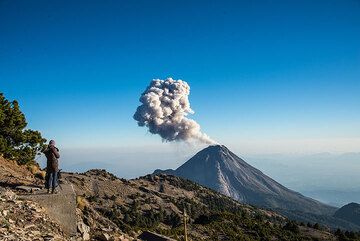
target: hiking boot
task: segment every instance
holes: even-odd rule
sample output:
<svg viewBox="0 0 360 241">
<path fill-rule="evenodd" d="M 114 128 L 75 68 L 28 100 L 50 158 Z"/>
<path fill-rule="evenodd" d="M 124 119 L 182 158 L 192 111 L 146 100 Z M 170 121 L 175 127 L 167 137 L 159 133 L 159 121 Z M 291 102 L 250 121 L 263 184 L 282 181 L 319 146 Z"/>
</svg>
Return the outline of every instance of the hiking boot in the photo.
<svg viewBox="0 0 360 241">
<path fill-rule="evenodd" d="M 57 189 L 52 189 L 52 194 L 57 194 L 58 193 Z"/>
<path fill-rule="evenodd" d="M 51 192 L 49 188 L 47 191 L 47 194 L 50 194 Z"/>
</svg>

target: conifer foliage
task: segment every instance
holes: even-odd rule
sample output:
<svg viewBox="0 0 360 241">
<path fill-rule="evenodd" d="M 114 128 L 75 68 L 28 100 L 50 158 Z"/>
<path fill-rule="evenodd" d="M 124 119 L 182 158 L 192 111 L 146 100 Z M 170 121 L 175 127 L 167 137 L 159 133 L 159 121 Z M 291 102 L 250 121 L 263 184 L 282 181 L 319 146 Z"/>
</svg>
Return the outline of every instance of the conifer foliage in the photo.
<svg viewBox="0 0 360 241">
<path fill-rule="evenodd" d="M 0 92 L 0 153 L 3 157 L 8 159 L 15 160 L 20 164 L 24 164 L 31 163 L 34 159 L 36 155 L 43 149 L 46 139 L 42 138 L 41 133 L 30 129 L 26 129 L 27 125 L 25 115 L 21 111 L 18 103 L 16 100 L 12 101 L 7 100 L 4 95 Z"/>
</svg>

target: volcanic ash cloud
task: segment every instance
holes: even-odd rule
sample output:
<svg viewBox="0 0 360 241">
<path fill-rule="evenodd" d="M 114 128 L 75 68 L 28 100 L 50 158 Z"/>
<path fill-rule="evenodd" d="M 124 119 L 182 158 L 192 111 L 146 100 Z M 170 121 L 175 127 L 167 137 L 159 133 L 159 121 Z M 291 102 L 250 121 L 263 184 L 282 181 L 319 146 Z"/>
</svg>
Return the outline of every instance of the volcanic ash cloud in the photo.
<svg viewBox="0 0 360 241">
<path fill-rule="evenodd" d="M 190 87 L 185 81 L 179 80 L 175 80 L 171 78 L 167 78 L 166 80 L 154 79 L 142 94 L 139 100 L 142 104 L 137 109 L 133 117 L 137 121 L 139 126 L 146 126 L 152 134 L 159 134 L 164 141 L 185 141 L 196 140 L 208 144 L 214 144 L 215 142 L 204 133 L 201 132 L 199 124 L 194 120 L 187 118 L 187 114 L 193 114 L 188 97 L 190 93 Z"/>
</svg>

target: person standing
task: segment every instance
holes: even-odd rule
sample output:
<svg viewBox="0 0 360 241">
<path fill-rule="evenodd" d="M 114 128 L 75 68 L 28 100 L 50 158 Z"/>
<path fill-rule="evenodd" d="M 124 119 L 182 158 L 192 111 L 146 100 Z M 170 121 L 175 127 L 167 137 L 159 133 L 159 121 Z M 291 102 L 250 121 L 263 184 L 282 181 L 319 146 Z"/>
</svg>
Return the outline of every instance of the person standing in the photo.
<svg viewBox="0 0 360 241">
<path fill-rule="evenodd" d="M 45 186 L 48 190 L 48 193 L 56 193 L 56 188 L 58 185 L 58 179 L 59 165 L 58 160 L 60 157 L 59 150 L 55 145 L 55 141 L 51 140 L 47 148 L 44 152 L 45 155 L 47 159 L 46 175 Z"/>
</svg>

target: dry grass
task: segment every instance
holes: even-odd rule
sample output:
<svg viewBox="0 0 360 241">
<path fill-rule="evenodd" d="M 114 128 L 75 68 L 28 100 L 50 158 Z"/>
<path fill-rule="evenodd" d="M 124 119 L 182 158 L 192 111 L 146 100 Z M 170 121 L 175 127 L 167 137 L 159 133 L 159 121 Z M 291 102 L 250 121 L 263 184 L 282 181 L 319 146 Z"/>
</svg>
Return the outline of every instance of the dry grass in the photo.
<svg viewBox="0 0 360 241">
<path fill-rule="evenodd" d="M 76 198 L 77 207 L 81 210 L 85 210 L 83 209 L 87 206 L 87 202 L 85 198 L 81 196 L 78 195 Z"/>
<path fill-rule="evenodd" d="M 38 164 L 32 164 L 27 167 L 28 169 L 34 176 L 43 180 L 45 180 L 46 172 L 40 169 L 40 168 Z"/>
<path fill-rule="evenodd" d="M 43 180 L 45 180 L 46 175 L 46 171 L 39 170 L 36 174 L 35 172 L 35 176 Z"/>
<path fill-rule="evenodd" d="M 28 167 L 19 165 L 16 162 L 11 160 L 7 160 L 0 156 L 0 179 L 1 181 L 10 185 L 11 184 L 26 185 L 33 184 L 35 181 L 34 175 L 31 172 Z"/>
<path fill-rule="evenodd" d="M 28 166 L 28 170 L 34 175 L 40 171 L 40 169 L 38 165 L 35 165 L 33 164 Z"/>
</svg>

